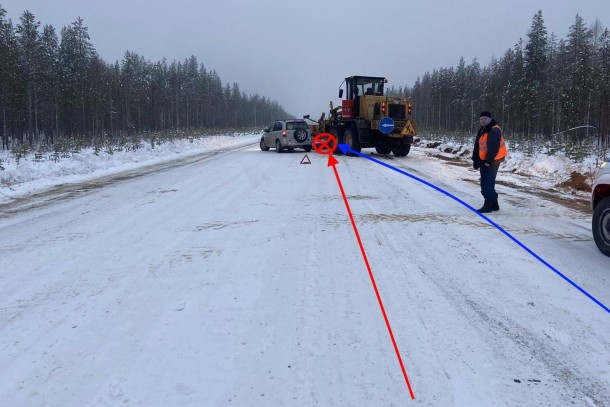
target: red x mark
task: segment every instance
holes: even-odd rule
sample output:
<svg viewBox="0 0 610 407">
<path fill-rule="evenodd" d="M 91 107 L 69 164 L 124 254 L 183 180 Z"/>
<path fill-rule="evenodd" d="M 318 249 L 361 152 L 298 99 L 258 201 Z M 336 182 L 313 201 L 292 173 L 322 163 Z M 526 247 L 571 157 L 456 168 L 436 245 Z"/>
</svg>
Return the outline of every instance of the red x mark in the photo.
<svg viewBox="0 0 610 407">
<path fill-rule="evenodd" d="M 319 154 L 330 155 L 334 152 L 337 145 L 337 140 L 335 136 L 329 133 L 318 133 L 314 138 L 312 144 L 313 149 Z"/>
</svg>

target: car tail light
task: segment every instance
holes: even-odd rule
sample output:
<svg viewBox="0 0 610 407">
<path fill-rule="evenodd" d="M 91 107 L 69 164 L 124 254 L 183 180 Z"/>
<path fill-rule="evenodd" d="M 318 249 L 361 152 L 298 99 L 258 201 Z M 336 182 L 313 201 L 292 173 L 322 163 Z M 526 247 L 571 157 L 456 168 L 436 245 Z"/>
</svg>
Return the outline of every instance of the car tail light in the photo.
<svg viewBox="0 0 610 407">
<path fill-rule="evenodd" d="M 386 111 L 386 103 L 384 100 L 381 105 L 381 109 L 382 115 L 384 115 L 385 117 Z"/>
<path fill-rule="evenodd" d="M 287 131 L 285 130 L 283 130 L 282 135 L 283 137 L 287 137 Z"/>
<path fill-rule="evenodd" d="M 407 106 L 408 115 L 411 115 L 412 113 L 412 105 L 410 100 L 409 99 Z"/>
</svg>

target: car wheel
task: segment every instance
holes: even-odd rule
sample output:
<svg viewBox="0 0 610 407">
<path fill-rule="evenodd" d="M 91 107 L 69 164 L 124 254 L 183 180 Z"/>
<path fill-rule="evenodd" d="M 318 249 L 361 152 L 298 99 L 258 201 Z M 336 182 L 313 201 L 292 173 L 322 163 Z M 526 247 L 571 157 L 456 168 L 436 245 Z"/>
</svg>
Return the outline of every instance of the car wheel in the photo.
<svg viewBox="0 0 610 407">
<path fill-rule="evenodd" d="M 280 143 L 279 140 L 276 140 L 275 143 L 275 148 L 277 153 L 281 153 L 282 152 L 282 148 Z"/>
<path fill-rule="evenodd" d="M 263 151 L 267 151 L 269 150 L 269 146 L 268 148 L 265 143 L 263 138 L 261 138 L 260 145 L 260 149 Z"/>
<path fill-rule="evenodd" d="M 305 151 L 306 152 L 311 152 L 312 148 L 312 146 L 305 146 L 303 147 Z"/>
<path fill-rule="evenodd" d="M 593 213 L 592 222 L 592 228 L 594 240 L 599 250 L 607 256 L 610 256 L 610 197 L 604 197 L 597 205 Z"/>
</svg>

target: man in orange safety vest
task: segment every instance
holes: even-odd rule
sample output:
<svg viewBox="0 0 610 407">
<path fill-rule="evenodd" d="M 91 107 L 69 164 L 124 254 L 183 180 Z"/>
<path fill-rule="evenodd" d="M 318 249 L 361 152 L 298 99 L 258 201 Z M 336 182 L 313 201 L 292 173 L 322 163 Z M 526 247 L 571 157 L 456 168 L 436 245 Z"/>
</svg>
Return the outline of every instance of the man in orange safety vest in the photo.
<svg viewBox="0 0 610 407">
<path fill-rule="evenodd" d="M 495 189 L 496 176 L 500 165 L 505 159 L 507 155 L 507 150 L 505 141 L 502 130 L 498 124 L 492 117 L 491 113 L 486 110 L 480 113 L 479 122 L 481 126 L 478 131 L 474 145 L 473 154 L 473 168 L 480 170 L 481 180 L 480 178 L 481 192 L 484 198 L 484 205 L 477 211 L 481 213 L 488 213 L 499 210 L 498 195 Z"/>
</svg>

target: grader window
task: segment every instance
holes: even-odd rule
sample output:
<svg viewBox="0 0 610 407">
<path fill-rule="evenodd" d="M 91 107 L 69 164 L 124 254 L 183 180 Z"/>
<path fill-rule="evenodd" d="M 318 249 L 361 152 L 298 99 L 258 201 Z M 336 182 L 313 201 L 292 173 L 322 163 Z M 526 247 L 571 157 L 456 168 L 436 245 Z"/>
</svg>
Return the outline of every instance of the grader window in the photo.
<svg viewBox="0 0 610 407">
<path fill-rule="evenodd" d="M 359 96 L 366 95 L 374 95 L 378 96 L 383 95 L 384 87 L 384 78 L 357 77 L 354 77 L 346 79 L 347 99 L 356 100 Z"/>
<path fill-rule="evenodd" d="M 365 79 L 358 79 L 356 86 L 360 95 L 383 95 L 383 80 L 379 80 Z"/>
</svg>

